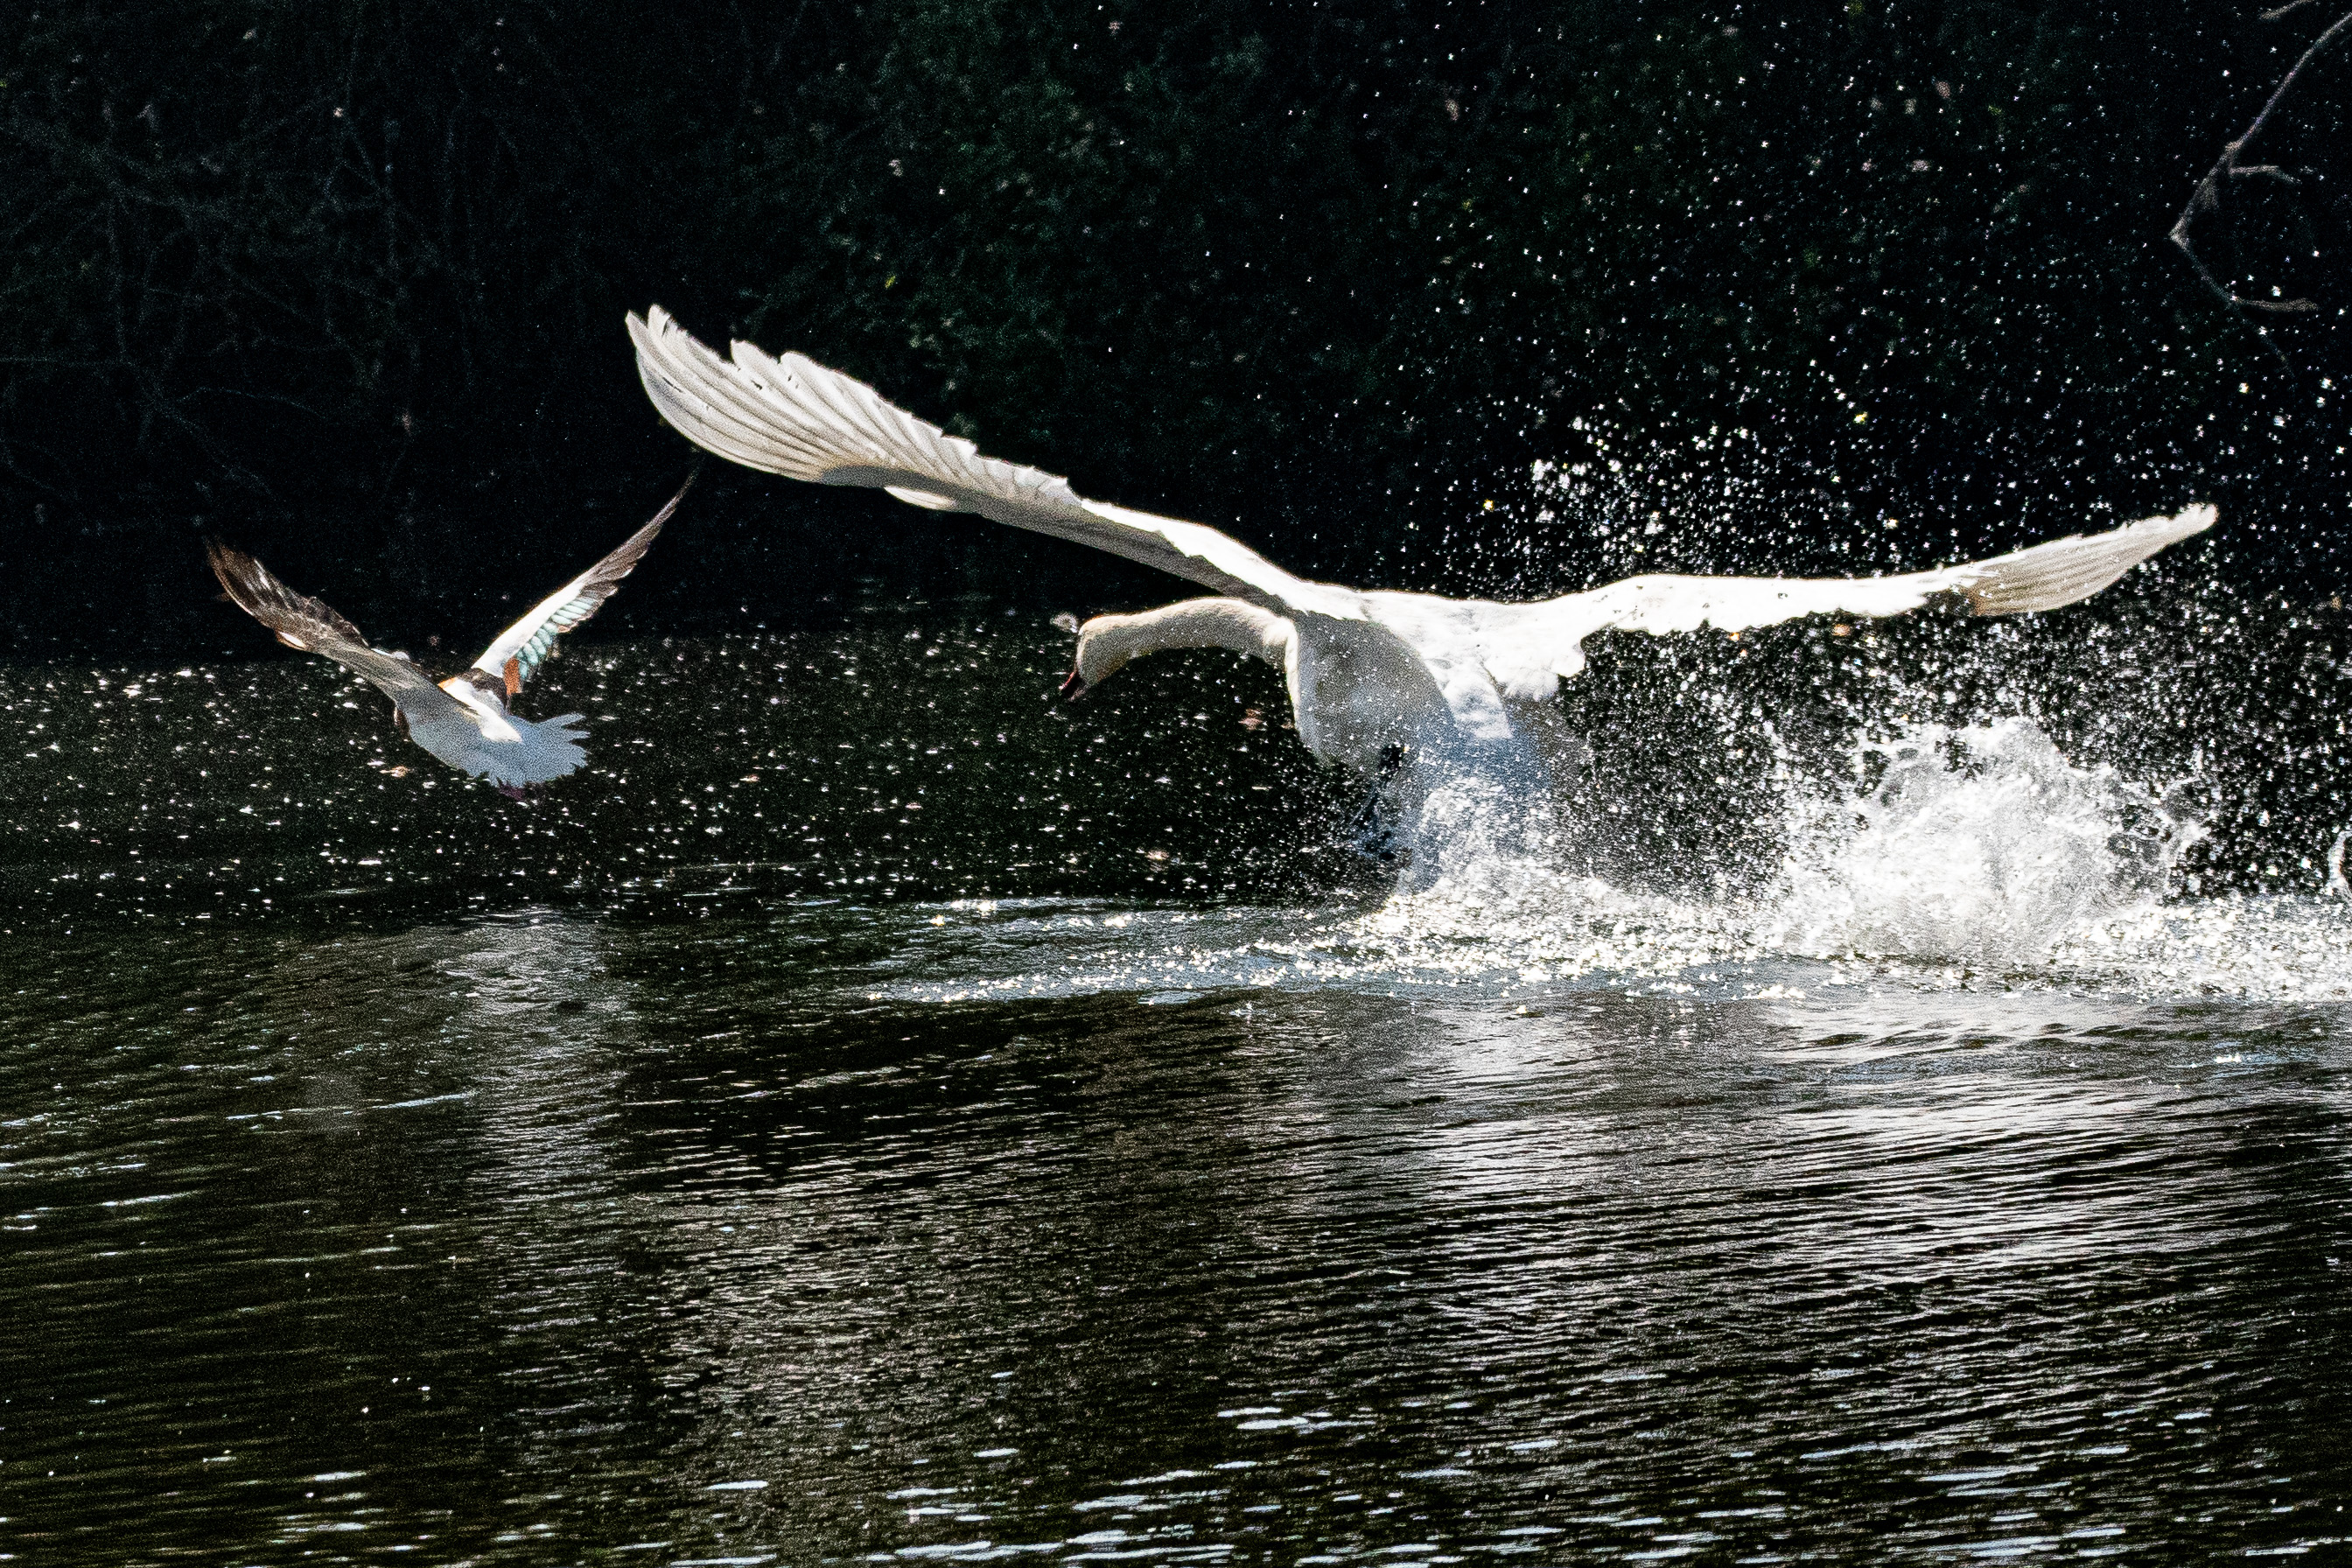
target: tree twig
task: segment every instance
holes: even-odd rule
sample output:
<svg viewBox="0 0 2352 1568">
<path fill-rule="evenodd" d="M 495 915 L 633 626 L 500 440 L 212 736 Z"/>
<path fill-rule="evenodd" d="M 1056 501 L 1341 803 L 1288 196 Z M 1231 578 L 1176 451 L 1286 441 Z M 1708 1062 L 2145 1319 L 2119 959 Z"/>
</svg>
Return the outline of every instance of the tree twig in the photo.
<svg viewBox="0 0 2352 1568">
<path fill-rule="evenodd" d="M 2235 316 L 2252 330 L 2283 367 L 2292 367 L 2263 323 L 2247 318 L 2246 311 L 2297 315 L 2318 309 L 2308 300 L 2276 301 L 2246 298 L 2221 283 L 2196 253 L 2189 230 L 2199 214 L 2219 210 L 2224 181 L 2237 177 L 2273 177 L 2292 184 L 2299 183 L 2274 164 L 2240 165 L 2237 158 L 2264 128 L 2272 113 L 2290 91 L 2307 65 L 2352 28 L 2352 11 L 2347 11 L 2314 40 L 2273 90 L 2245 132 L 2226 145 L 2218 160 L 2199 183 L 2168 235 L 2198 275 Z M 2263 14 L 2263 20 L 2279 20 L 2308 1 L 2290 0 L 2288 4 Z"/>
</svg>

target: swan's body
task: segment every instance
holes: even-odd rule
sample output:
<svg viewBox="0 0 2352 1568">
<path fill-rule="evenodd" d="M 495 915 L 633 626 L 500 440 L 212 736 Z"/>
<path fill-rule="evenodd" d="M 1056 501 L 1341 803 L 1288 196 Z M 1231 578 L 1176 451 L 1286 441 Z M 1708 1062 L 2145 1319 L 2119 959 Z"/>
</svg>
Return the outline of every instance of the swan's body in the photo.
<svg viewBox="0 0 2352 1568">
<path fill-rule="evenodd" d="M 1221 597 L 1183 602 L 1141 615 L 1100 616 L 1081 627 L 1076 679 L 1079 688 L 1159 647 L 1219 646 L 1265 658 L 1284 670 L 1300 739 L 1319 760 L 1379 773 L 1394 746 L 1505 742 L 1542 728 L 1559 683 L 1583 670 L 1585 639 L 1606 627 L 1664 634 L 1709 626 L 1736 631 L 1820 614 L 1885 617 L 1938 603 L 1982 616 L 2051 609 L 2095 595 L 2148 556 L 2211 525 L 2210 505 L 1949 568 L 1868 579 L 1786 579 L 1644 575 L 1546 601 L 1516 604 L 1357 589 L 1299 579 L 1218 530 L 1078 498 L 1063 479 L 997 460 L 881 399 L 872 388 L 794 353 L 774 358 L 740 341 L 723 360 L 656 308 L 628 321 L 645 388 L 665 418 L 696 445 L 747 467 L 815 482 L 877 487 L 926 510 L 963 511 L 1093 546 L 1207 587 Z"/>
<path fill-rule="evenodd" d="M 558 637 L 589 619 L 638 563 L 685 494 L 683 486 L 653 520 L 614 551 L 509 626 L 466 671 L 436 682 L 405 654 L 374 649 L 354 626 L 324 603 L 290 590 L 251 556 L 207 541 L 209 561 L 230 599 L 295 648 L 326 657 L 370 681 L 393 700 L 397 727 L 421 748 L 449 765 L 513 794 L 571 773 L 583 763 L 576 712 L 537 722 L 514 714 L 506 703 L 552 651 Z"/>
</svg>

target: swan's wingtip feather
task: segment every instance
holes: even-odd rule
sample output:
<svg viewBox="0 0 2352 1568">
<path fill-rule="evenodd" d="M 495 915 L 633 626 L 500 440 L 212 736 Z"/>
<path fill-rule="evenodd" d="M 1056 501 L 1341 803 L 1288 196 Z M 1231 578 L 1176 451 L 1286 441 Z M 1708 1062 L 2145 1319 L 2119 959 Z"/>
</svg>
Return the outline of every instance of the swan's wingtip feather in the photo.
<svg viewBox="0 0 2352 1568">
<path fill-rule="evenodd" d="M 628 317 L 645 388 L 665 419 L 695 444 L 749 468 L 812 482 L 896 488 L 909 503 L 943 511 L 976 511 L 995 521 L 1073 540 L 1217 589 L 1286 604 L 1305 593 L 1304 607 L 1341 619 L 1364 618 L 1352 592 L 1301 583 L 1218 531 L 1089 503 L 1072 490 L 1066 479 L 984 456 L 977 445 L 891 403 L 870 384 L 791 351 L 775 356 L 743 340 L 732 341 L 729 356 L 702 342 L 658 306 L 649 305 L 643 318 Z"/>
<path fill-rule="evenodd" d="M 2199 502 L 2188 506 L 2174 513 L 2147 517 L 2122 526 L 2111 532 L 2128 535 L 2159 535 L 2168 542 L 2180 541 L 2210 529 L 2219 520 L 2218 506 L 2210 502 Z"/>
<path fill-rule="evenodd" d="M 788 351 L 772 357 L 774 362 L 794 375 L 812 382 L 820 380 L 848 381 L 848 377 L 795 351 Z"/>
</svg>

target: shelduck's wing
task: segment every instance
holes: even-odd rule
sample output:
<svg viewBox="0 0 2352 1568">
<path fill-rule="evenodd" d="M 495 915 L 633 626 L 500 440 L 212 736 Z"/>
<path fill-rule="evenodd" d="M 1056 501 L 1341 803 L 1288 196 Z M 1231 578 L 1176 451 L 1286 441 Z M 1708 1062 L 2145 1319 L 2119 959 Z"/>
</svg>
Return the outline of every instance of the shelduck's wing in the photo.
<svg viewBox="0 0 2352 1568">
<path fill-rule="evenodd" d="M 551 653 L 559 636 L 590 620 L 637 565 L 695 481 L 692 472 L 652 520 L 599 562 L 539 604 L 499 636 L 466 673 L 478 686 L 511 698 Z"/>
<path fill-rule="evenodd" d="M 1894 616 L 1939 603 L 1969 615 L 2000 616 L 2056 608 L 2097 594 L 2142 561 L 2212 526 L 2216 509 L 2200 504 L 2169 517 L 2147 518 L 2101 533 L 2067 537 L 1984 560 L 1903 575 L 1852 579 L 1794 579 L 1643 575 L 1556 599 L 1526 605 L 1484 606 L 1481 627 L 1487 666 L 1514 695 L 1547 694 L 1558 678 L 1572 676 L 1582 668 L 1584 638 L 1606 627 L 1664 634 L 1706 627 L 1742 631 L 1820 613 L 1864 618 Z"/>
<path fill-rule="evenodd" d="M 882 488 L 900 500 L 927 510 L 973 512 L 996 521 L 1082 543 L 1282 613 L 1364 620 L 1367 609 L 1356 590 L 1299 579 L 1217 529 L 1084 500 L 1061 478 L 982 456 L 973 444 L 892 405 L 867 385 L 793 353 L 773 358 L 749 342 L 733 342 L 730 358 L 720 358 L 657 307 L 627 320 L 644 386 L 664 418 L 696 445 L 743 466 L 813 482 Z"/>
<path fill-rule="evenodd" d="M 274 633 L 282 644 L 331 659 L 375 685 L 407 713 L 434 712 L 457 705 L 405 656 L 374 649 L 350 622 L 323 602 L 291 590 L 252 556 L 207 539 L 208 561 L 230 599 Z"/>
</svg>

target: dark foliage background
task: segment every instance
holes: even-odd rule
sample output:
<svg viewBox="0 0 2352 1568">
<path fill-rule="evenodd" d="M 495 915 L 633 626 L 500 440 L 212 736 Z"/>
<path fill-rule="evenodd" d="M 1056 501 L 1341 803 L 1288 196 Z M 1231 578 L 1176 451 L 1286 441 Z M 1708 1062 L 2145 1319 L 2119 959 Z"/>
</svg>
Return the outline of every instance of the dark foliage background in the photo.
<svg viewBox="0 0 2352 1568">
<path fill-rule="evenodd" d="M 2164 237 L 2196 180 L 2329 15 L 2191 3 L 1459 4 L 947 0 L 567 6 L 533 0 L 45 0 L 0 25 L 0 565 L 11 647 L 219 645 L 231 625 L 210 602 L 195 537 L 225 532 L 388 637 L 441 616 L 495 622 L 500 583 L 533 593 L 657 505 L 686 458 L 636 390 L 620 316 L 659 300 L 709 340 L 738 332 L 837 363 L 1004 455 L 1068 473 L 1082 490 L 1229 526 L 1297 568 L 1372 584 L 1526 594 L 1632 566 L 1844 572 L 1925 563 L 2208 496 L 2225 504 L 2222 569 L 2302 600 L 2337 591 L 2343 453 L 2339 179 L 2352 71 L 2323 59 L 2266 138 L 2287 179 L 2250 180 L 2200 227 L 2208 261 L 2249 297 L 2307 295 L 2320 310 L 2270 318 L 2276 353 L 2221 306 Z M 1090 608 L 1164 590 L 1069 552 L 856 498 L 718 471 L 614 616 L 644 630 L 791 618 L 781 601 L 984 589 Z M 1679 499 L 1662 533 L 1629 526 L 1655 495 Z"/>
</svg>

